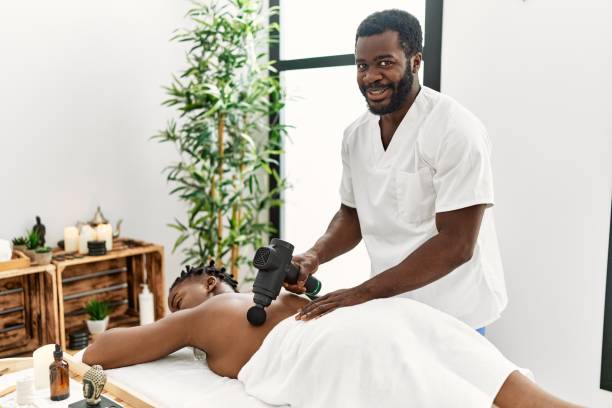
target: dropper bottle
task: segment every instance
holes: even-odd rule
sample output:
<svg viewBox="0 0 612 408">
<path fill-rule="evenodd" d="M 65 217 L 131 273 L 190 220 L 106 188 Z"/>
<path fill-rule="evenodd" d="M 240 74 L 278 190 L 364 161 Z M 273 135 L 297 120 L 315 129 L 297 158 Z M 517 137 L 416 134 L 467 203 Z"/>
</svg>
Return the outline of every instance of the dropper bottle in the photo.
<svg viewBox="0 0 612 408">
<path fill-rule="evenodd" d="M 59 344 L 56 344 L 54 354 L 53 352 L 54 362 L 49 366 L 50 374 L 50 396 L 51 400 L 56 401 L 67 399 L 69 396 L 69 365 L 63 358 L 63 353 Z"/>
</svg>

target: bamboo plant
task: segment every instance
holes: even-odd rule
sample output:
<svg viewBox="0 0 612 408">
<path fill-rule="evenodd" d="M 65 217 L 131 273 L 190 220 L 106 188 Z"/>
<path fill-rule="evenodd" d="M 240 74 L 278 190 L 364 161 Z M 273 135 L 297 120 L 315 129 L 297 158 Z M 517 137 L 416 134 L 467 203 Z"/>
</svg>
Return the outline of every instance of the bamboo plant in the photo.
<svg viewBox="0 0 612 408">
<path fill-rule="evenodd" d="M 274 167 L 275 159 L 281 152 L 281 138 L 286 134 L 285 127 L 277 120 L 284 101 L 280 85 L 275 77 L 270 75 L 273 70 L 273 61 L 267 61 L 267 53 L 255 50 L 267 50 L 270 41 L 275 41 L 277 25 L 266 25 L 262 19 L 262 3 L 258 0 L 227 0 L 220 2 L 197 3 L 187 14 L 192 23 L 191 28 L 179 30 L 174 40 L 188 44 L 187 67 L 166 89 L 170 98 L 163 103 L 174 108 L 181 114 L 153 138 L 159 141 L 175 144 L 181 159 L 166 168 L 167 180 L 175 185 L 172 192 L 188 205 L 185 219 L 177 219 L 169 225 L 180 233 L 172 250 L 182 247 L 184 255 L 183 263 L 203 264 L 214 258 L 217 265 L 226 266 L 236 278 L 240 267 L 249 261 L 241 250 L 248 247 L 258 248 L 273 229 L 270 223 L 260 220 L 261 213 L 273 206 L 280 205 L 279 194 L 287 186 Z M 271 175 L 276 181 L 276 187 L 270 190 L 265 179 Z"/>
</svg>

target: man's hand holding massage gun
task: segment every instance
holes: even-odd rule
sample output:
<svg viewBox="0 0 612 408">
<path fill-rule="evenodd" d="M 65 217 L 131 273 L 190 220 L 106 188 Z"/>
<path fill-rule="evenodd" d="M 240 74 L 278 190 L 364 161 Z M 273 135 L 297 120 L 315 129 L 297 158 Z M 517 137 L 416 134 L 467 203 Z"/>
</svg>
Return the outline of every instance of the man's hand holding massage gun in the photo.
<svg viewBox="0 0 612 408">
<path fill-rule="evenodd" d="M 293 257 L 293 262 L 299 269 L 299 275 L 297 284 L 284 283 L 284 287 L 289 291 L 300 294 L 305 292 L 304 282 L 317 271 L 319 265 L 353 249 L 362 239 L 359 221 L 356 209 L 343 204 L 334 216 L 329 225 L 326 232 L 321 236 L 310 250 Z M 319 317 L 341 307 L 351 306 L 363 303 L 375 298 L 364 284 L 351 288 L 338 290 L 317 298 L 300 310 L 295 319 L 308 320 Z"/>
<path fill-rule="evenodd" d="M 254 300 L 255 305 L 248 310 L 247 314 L 247 318 L 250 323 L 255 326 L 261 326 L 266 320 L 266 313 L 265 308 L 270 305 L 272 301 L 278 297 L 281 287 L 283 283 L 297 284 L 299 275 L 299 267 L 292 263 L 293 245 L 280 239 L 273 238 L 269 246 L 259 248 L 254 255 L 253 265 L 259 270 L 253 286 Z M 321 288 L 321 283 L 315 278 L 308 275 L 300 285 L 303 289 L 301 293 L 305 293 L 311 299 L 315 299 Z"/>
<path fill-rule="evenodd" d="M 313 300 L 300 310 L 296 319 L 307 320 L 321 316 L 338 308 L 359 304 L 374 299 L 364 284 L 352 288 L 338 290 L 317 298 L 316 296 L 320 289 L 320 282 L 311 275 L 317 271 L 319 265 L 347 252 L 356 246 L 362 239 L 360 227 L 356 209 L 347 206 L 342 204 L 339 210 L 334 216 L 326 231 L 309 251 L 292 257 L 293 246 L 286 242 L 274 239 L 269 247 L 260 248 L 255 255 L 253 263 L 259 270 L 253 289 L 256 306 L 249 311 L 249 321 L 253 324 L 265 321 L 265 307 L 270 304 L 271 300 L 277 297 L 281 286 L 292 292 L 299 294 L 306 294 Z M 269 258 L 279 258 L 273 262 L 281 266 L 264 265 Z M 275 253 L 275 257 L 269 257 L 271 253 Z M 270 274 L 270 270 L 278 271 Z"/>
<path fill-rule="evenodd" d="M 317 260 L 306 255 L 299 255 L 292 258 L 293 245 L 285 241 L 276 238 L 271 241 L 270 246 L 258 248 L 254 256 L 253 265 L 258 269 L 258 273 L 253 288 L 255 306 L 251 307 L 247 313 L 247 319 L 253 326 L 261 326 L 266 320 L 266 313 L 265 309 L 279 294 L 281 286 L 297 288 L 299 294 L 305 294 L 313 301 L 305 307 L 307 308 L 315 304 L 315 310 L 321 310 L 320 315 L 328 313 L 338 307 L 336 301 L 320 303 L 319 299 L 328 299 L 333 293 L 347 293 L 349 289 L 340 290 L 319 298 L 317 296 L 321 288 L 321 282 L 308 272 L 313 270 L 312 265 L 318 266 Z M 343 296 L 345 302 L 340 305 L 345 306 L 361 303 L 366 300 L 357 301 L 353 303 L 346 302 L 347 299 L 354 299 L 354 296 Z M 317 263 L 308 265 L 308 259 Z"/>
</svg>

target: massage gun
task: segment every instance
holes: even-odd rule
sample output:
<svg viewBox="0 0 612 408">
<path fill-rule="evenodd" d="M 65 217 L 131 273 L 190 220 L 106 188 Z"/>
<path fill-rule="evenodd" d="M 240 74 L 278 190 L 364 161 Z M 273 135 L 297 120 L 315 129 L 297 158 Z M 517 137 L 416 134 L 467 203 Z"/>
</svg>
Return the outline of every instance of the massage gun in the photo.
<svg viewBox="0 0 612 408">
<path fill-rule="evenodd" d="M 271 241 L 269 246 L 259 248 L 256 252 L 253 261 L 253 265 L 259 270 L 255 280 L 253 288 L 255 305 L 248 310 L 247 314 L 247 318 L 250 323 L 255 326 L 260 326 L 266 321 L 266 312 L 264 308 L 268 306 L 279 294 L 283 282 L 285 281 L 291 284 L 295 284 L 299 276 L 299 268 L 291 263 L 294 245 L 274 237 Z M 312 276 L 309 276 L 305 284 L 306 292 L 307 296 L 312 299 L 316 297 L 322 287 L 320 281 Z"/>
</svg>

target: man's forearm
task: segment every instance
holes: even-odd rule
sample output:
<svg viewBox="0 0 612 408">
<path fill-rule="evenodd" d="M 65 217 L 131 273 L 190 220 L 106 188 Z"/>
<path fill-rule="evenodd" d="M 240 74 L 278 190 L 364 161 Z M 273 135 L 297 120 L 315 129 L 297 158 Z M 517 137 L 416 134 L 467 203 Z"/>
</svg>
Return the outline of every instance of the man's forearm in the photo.
<svg viewBox="0 0 612 408">
<path fill-rule="evenodd" d="M 443 277 L 464 263 L 471 259 L 476 243 L 486 205 L 475 205 L 467 208 L 436 214 L 436 227 L 439 233 L 427 241 L 397 265 L 385 271 L 365 282 L 360 286 L 371 299 L 389 297 L 420 288 Z"/>
<path fill-rule="evenodd" d="M 296 315 L 296 319 L 303 320 L 308 320 L 319 317 L 340 307 L 352 306 L 378 298 L 386 298 L 420 288 L 443 277 L 471 258 L 476 245 L 481 222 L 486 205 L 479 204 L 473 206 L 451 211 L 437 213 L 435 222 L 438 234 L 424 243 L 397 265 L 383 272 L 360 285 L 349 289 L 344 289 L 332 292 L 313 300 Z"/>
<path fill-rule="evenodd" d="M 320 264 L 327 262 L 342 254 L 347 252 L 353 248 L 360 242 L 362 237 L 357 213 L 356 209 L 341 204 L 341 207 L 332 219 L 324 235 L 319 238 L 315 244 L 309 251 L 314 252 L 317 256 Z"/>
<path fill-rule="evenodd" d="M 372 299 L 390 297 L 420 288 L 445 276 L 470 259 L 472 254 L 471 249 L 457 243 L 457 239 L 443 234 L 438 234 L 427 241 L 397 265 L 377 275 L 360 285 L 369 295 Z"/>
</svg>

